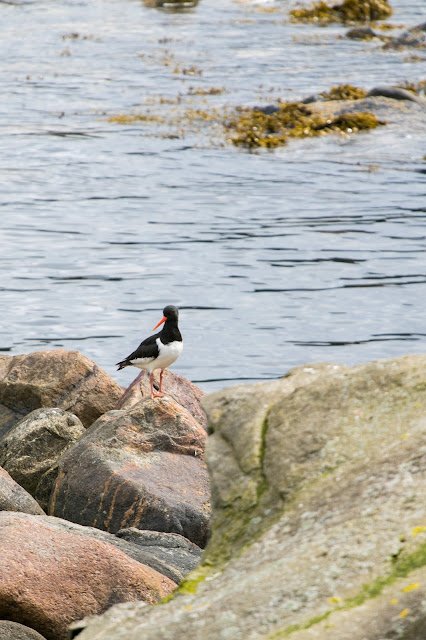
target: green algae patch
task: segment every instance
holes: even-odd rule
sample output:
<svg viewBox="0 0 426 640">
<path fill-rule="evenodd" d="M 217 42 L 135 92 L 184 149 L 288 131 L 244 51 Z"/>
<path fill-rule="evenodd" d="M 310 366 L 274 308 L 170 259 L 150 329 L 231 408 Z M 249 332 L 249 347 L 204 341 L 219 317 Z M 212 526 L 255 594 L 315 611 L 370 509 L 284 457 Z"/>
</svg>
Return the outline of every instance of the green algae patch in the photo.
<svg viewBox="0 0 426 640">
<path fill-rule="evenodd" d="M 403 555 L 392 561 L 392 569 L 387 575 L 379 576 L 370 583 L 364 584 L 358 594 L 350 598 L 346 598 L 340 606 L 328 610 L 323 613 L 311 618 L 304 623 L 290 625 L 285 628 L 275 632 L 268 636 L 266 640 L 278 640 L 288 637 L 294 632 L 308 629 L 328 618 L 333 613 L 354 608 L 360 606 L 365 602 L 380 595 L 385 587 L 391 585 L 401 578 L 406 578 L 412 571 L 426 566 L 426 543 L 423 543 L 416 549 L 413 552 Z M 418 585 L 410 585 L 414 589 Z M 406 587 L 407 592 L 410 587 Z"/>
<path fill-rule="evenodd" d="M 302 103 L 280 103 L 279 108 L 273 113 L 267 114 L 257 109 L 248 109 L 238 108 L 236 116 L 226 123 L 226 127 L 231 132 L 230 141 L 235 145 L 250 149 L 259 148 L 265 148 L 272 149 L 286 144 L 289 138 L 303 138 L 316 136 L 339 131 L 351 133 L 374 128 L 384 123 L 380 122 L 374 114 L 367 112 L 363 113 L 343 114 L 330 118 L 320 115 Z"/>
<path fill-rule="evenodd" d="M 334 101 L 335 100 L 355 100 L 365 98 L 367 94 L 367 91 L 349 84 L 343 84 L 332 87 L 329 91 L 325 91 L 319 94 L 326 100 Z"/>
<path fill-rule="evenodd" d="M 340 5 L 335 5 L 331 6 L 322 0 L 307 8 L 298 8 L 294 9 L 290 12 L 290 16 L 293 22 L 309 22 L 323 24 L 335 22 L 352 23 L 362 23 L 385 19 L 391 16 L 393 12 L 391 7 L 386 0 L 346 0 Z"/>
</svg>

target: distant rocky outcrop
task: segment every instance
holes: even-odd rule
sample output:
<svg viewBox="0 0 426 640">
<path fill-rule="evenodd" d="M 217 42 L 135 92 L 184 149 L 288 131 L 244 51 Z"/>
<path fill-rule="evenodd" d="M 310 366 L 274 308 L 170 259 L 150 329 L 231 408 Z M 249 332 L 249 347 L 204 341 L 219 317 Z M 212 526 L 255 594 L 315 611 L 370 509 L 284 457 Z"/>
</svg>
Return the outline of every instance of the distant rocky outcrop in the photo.
<svg viewBox="0 0 426 640">
<path fill-rule="evenodd" d="M 52 409 L 38 409 L 30 413 L 9 430 L 0 440 L 0 464 L 10 473 L 12 477 L 34 497 L 45 511 L 48 509 L 50 494 L 58 472 L 56 462 L 63 452 L 81 437 L 86 430 L 79 419 L 70 413 L 57 408 Z"/>
<path fill-rule="evenodd" d="M 113 607 L 103 616 L 90 618 L 78 624 L 81 640 L 163 640 L 182 637 L 242 640 L 353 640 L 393 638 L 401 640 L 424 640 L 426 591 L 426 524 L 424 520 L 426 499 L 426 355 L 415 355 L 356 366 L 318 365 L 300 367 L 281 380 L 264 384 L 232 387 L 206 397 L 202 402 L 209 416 L 210 432 L 206 454 L 212 482 L 213 516 L 210 539 L 200 567 L 188 575 L 173 598 L 162 606 L 149 609 L 134 603 Z"/>
<path fill-rule="evenodd" d="M 74 445 L 69 448 L 58 461 L 59 472 L 51 497 L 49 513 L 81 524 L 97 527 L 113 533 L 127 527 L 132 527 L 180 534 L 200 546 L 206 544 L 210 511 L 209 501 L 210 495 L 208 474 L 203 458 L 206 432 L 187 410 L 167 396 L 161 399 L 145 399 L 128 409 L 111 411 L 99 418 Z"/>
<path fill-rule="evenodd" d="M 38 631 L 48 640 L 66 640 L 68 626 L 71 622 L 88 614 L 100 613 L 115 603 L 139 600 L 152 605 L 163 597 L 171 593 L 176 586 L 174 582 L 150 568 L 132 559 L 120 550 L 109 544 L 72 531 L 55 530 L 49 527 L 47 519 L 19 513 L 0 512 L 0 536 L 1 542 L 0 565 L 0 618 L 24 624 Z"/>
<path fill-rule="evenodd" d="M 0 511 L 6 511 L 23 512 L 31 514 L 42 514 L 44 513 L 42 509 L 35 499 L 24 489 L 0 466 Z"/>
<path fill-rule="evenodd" d="M 78 352 L 57 349 L 49 351 L 38 351 L 26 355 L 10 356 L 0 355 L 0 437 L 6 434 L 8 430 L 29 413 L 39 408 L 49 408 L 56 407 L 72 413 L 78 417 L 86 428 L 101 415 L 115 406 L 122 394 L 122 389 L 112 378 L 92 361 Z"/>
</svg>

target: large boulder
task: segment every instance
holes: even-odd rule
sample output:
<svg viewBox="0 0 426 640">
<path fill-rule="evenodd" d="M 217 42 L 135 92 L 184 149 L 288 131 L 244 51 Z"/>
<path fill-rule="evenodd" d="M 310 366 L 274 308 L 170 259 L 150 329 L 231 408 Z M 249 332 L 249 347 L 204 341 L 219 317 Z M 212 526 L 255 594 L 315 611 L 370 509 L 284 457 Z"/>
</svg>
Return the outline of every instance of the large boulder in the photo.
<svg viewBox="0 0 426 640">
<path fill-rule="evenodd" d="M 200 424 L 203 428 L 207 429 L 207 418 L 201 404 L 201 399 L 205 394 L 202 390 L 187 379 L 166 369 L 163 376 L 163 388 L 172 399 L 187 410 Z M 142 371 L 129 386 L 114 408 L 117 409 L 129 409 L 139 402 L 143 399 L 150 398 L 151 394 L 149 376 L 146 371 Z M 158 369 L 154 373 L 154 386 L 158 391 L 159 385 L 159 377 L 160 373 Z"/>
<path fill-rule="evenodd" d="M 122 389 L 112 378 L 92 361 L 78 352 L 58 349 L 50 351 L 40 351 L 18 356 L 0 356 L 0 437 L 4 435 L 10 428 L 34 409 L 58 407 L 75 414 L 87 428 L 101 415 L 113 408 L 122 394 Z"/>
<path fill-rule="evenodd" d="M 134 528 L 124 529 L 115 535 L 96 528 L 80 525 L 57 517 L 44 515 L 30 520 L 36 524 L 59 534 L 75 534 L 107 543 L 115 547 L 134 560 L 151 568 L 171 579 L 175 583 L 181 582 L 185 575 L 199 564 L 202 551 L 199 547 L 182 536 L 175 534 L 151 531 L 142 531 Z"/>
<path fill-rule="evenodd" d="M 174 582 L 150 568 L 133 560 L 118 549 L 105 542 L 90 538 L 75 532 L 56 531 L 44 525 L 43 518 L 8 512 L 0 512 L 0 618 L 21 623 L 35 629 L 49 640 L 66 640 L 68 624 L 85 615 L 103 612 L 114 603 L 139 600 L 147 604 L 153 604 L 170 593 L 176 586 Z"/>
<path fill-rule="evenodd" d="M 424 640 L 426 592 L 426 528 L 424 520 L 426 497 L 426 355 L 416 355 L 349 368 L 336 365 L 301 367 L 278 382 L 230 388 L 204 398 L 212 434 L 208 441 L 206 455 L 211 476 L 213 512 L 212 533 L 200 567 L 186 577 L 172 601 L 147 611 L 132 603 L 126 610 L 114 607 L 107 614 L 81 623 L 81 640 L 155 640 L 164 640 L 176 637 L 243 640 L 276 640 L 289 637 L 295 640 L 381 640 L 389 637 L 407 640 Z"/>
<path fill-rule="evenodd" d="M 0 463 L 22 487 L 35 497 L 45 511 L 48 507 L 51 490 L 57 475 L 57 467 L 55 463 L 62 453 L 81 437 L 86 430 L 77 417 L 61 409 L 38 409 L 30 413 L 9 430 L 0 440 Z"/>
<path fill-rule="evenodd" d="M 44 512 L 35 499 L 22 487 L 0 466 L 0 511 L 8 511 L 25 512 L 31 514 L 43 514 Z"/>
<path fill-rule="evenodd" d="M 111 411 L 97 420 L 76 443 L 65 452 L 59 461 L 59 474 L 51 497 L 49 513 L 84 525 L 93 526 L 114 533 L 124 528 L 131 527 L 181 534 L 199 546 L 205 545 L 210 513 L 208 476 L 203 456 L 206 433 L 196 420 L 182 407 L 166 396 L 161 399 L 145 399 L 131 409 Z"/>
</svg>

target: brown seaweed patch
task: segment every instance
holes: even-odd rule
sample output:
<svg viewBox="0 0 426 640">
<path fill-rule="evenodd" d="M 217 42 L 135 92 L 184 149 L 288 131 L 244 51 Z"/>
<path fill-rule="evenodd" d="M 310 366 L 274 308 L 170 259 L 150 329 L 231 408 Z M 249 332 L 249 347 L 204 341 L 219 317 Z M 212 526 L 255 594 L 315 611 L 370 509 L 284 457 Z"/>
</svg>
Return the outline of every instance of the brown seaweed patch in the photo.
<svg viewBox="0 0 426 640">
<path fill-rule="evenodd" d="M 374 114 L 367 112 L 363 113 L 343 114 L 329 118 L 323 116 L 313 111 L 305 105 L 300 103 L 281 103 L 278 110 L 271 114 L 266 114 L 259 110 L 238 108 L 236 115 L 225 123 L 228 130 L 232 132 L 229 139 L 235 145 L 250 149 L 257 148 L 274 148 L 285 145 L 289 138 L 301 138 L 312 137 L 334 132 L 356 133 L 360 131 L 374 128 L 384 123 L 379 121 Z"/>
<path fill-rule="evenodd" d="M 329 91 L 325 91 L 319 94 L 326 100 L 355 100 L 365 98 L 367 94 L 367 91 L 349 84 L 342 84 L 337 86 L 332 87 Z"/>
<path fill-rule="evenodd" d="M 320 2 L 315 3 L 309 8 L 297 8 L 290 11 L 290 16 L 293 22 L 315 22 L 323 24 L 334 22 L 368 22 L 385 19 L 392 15 L 393 11 L 387 0 L 346 0 L 340 5 L 329 6 L 325 1 L 321 0 Z"/>
<path fill-rule="evenodd" d="M 161 116 L 148 114 L 117 114 L 108 118 L 108 122 L 125 125 L 127 124 L 151 122 L 162 123 L 165 121 Z"/>
</svg>

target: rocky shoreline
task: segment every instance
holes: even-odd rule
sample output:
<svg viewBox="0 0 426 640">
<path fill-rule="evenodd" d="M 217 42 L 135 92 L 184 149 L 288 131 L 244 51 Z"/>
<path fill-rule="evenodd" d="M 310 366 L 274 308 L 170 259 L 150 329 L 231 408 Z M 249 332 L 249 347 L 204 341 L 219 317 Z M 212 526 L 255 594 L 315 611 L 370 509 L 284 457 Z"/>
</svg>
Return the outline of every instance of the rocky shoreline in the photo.
<svg viewBox="0 0 426 640">
<path fill-rule="evenodd" d="M 0 638 L 62 640 L 69 638 L 112 640 L 168 639 L 186 635 L 199 639 L 274 640 L 291 636 L 295 640 L 378 640 L 386 637 L 404 640 L 424 640 L 426 592 L 426 447 L 426 356 L 415 355 L 350 367 L 325 363 L 300 367 L 275 382 L 234 387 L 206 396 L 187 380 L 168 372 L 167 386 L 173 396 L 151 401 L 143 374 L 125 391 L 91 361 L 76 352 L 59 349 L 0 359 Z"/>
</svg>

